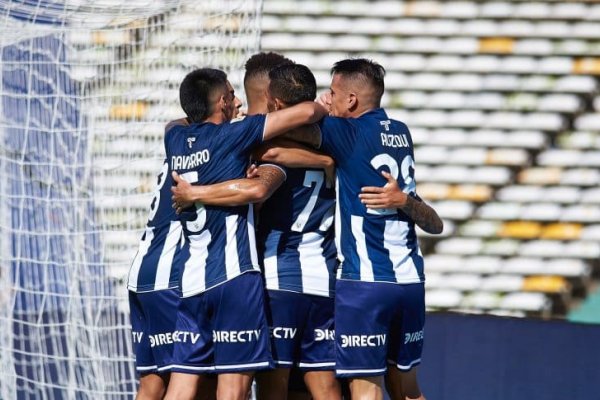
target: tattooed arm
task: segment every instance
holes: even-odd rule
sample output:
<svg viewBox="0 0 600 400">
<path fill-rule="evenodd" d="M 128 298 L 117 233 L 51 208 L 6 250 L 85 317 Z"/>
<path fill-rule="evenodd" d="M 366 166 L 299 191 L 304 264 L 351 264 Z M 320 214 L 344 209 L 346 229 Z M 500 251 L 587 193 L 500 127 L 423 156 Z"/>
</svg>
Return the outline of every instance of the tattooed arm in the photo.
<svg viewBox="0 0 600 400">
<path fill-rule="evenodd" d="M 207 205 L 226 206 L 237 206 L 252 203 L 262 202 L 271 196 L 276 189 L 283 183 L 286 177 L 284 171 L 280 168 L 273 165 L 264 164 L 258 167 L 253 178 L 245 178 L 227 181 L 210 185 L 192 185 L 175 172 L 173 172 L 173 178 L 176 184 L 171 189 L 172 193 L 173 207 L 176 208 L 178 213 L 190 206 L 195 202 L 199 202 Z"/>
<path fill-rule="evenodd" d="M 400 189 L 396 180 L 388 172 L 382 172 L 382 174 L 387 180 L 387 184 L 382 187 L 363 187 L 359 196 L 363 204 L 372 209 L 393 208 L 397 208 L 402 210 L 406 214 L 422 229 L 426 232 L 432 234 L 438 234 L 442 232 L 443 228 L 443 222 L 434 209 L 421 200 L 409 196 Z"/>
</svg>

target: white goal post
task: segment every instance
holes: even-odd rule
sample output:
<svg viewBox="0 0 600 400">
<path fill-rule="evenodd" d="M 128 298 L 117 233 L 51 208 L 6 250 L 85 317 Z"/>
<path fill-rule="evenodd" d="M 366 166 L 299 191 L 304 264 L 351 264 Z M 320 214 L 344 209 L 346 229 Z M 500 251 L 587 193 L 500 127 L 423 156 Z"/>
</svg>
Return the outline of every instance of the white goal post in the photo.
<svg viewBox="0 0 600 400">
<path fill-rule="evenodd" d="M 178 100 L 178 86 L 184 76 L 194 68 L 207 66 L 224 69 L 237 90 L 241 93 L 244 60 L 259 49 L 262 0 L 25 0 L 0 2 L 0 101 L 0 337 L 0 399 L 94 399 L 131 398 L 136 388 L 130 333 L 125 278 L 147 215 L 153 181 L 163 156 L 163 127 L 169 120 L 183 116 Z"/>
</svg>

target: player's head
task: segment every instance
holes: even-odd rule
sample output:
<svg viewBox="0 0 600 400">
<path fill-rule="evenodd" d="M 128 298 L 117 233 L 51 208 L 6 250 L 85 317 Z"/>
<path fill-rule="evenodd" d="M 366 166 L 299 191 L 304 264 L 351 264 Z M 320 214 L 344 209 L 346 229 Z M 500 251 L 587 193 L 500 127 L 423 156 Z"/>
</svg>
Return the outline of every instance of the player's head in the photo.
<svg viewBox="0 0 600 400">
<path fill-rule="evenodd" d="M 277 67 L 270 71 L 269 76 L 270 83 L 269 84 L 267 98 L 269 111 L 272 111 L 294 105 L 304 101 L 311 101 L 315 100 L 317 87 L 315 77 L 308 67 L 300 64 L 285 64 Z"/>
<path fill-rule="evenodd" d="M 346 117 L 355 117 L 371 109 L 380 107 L 381 98 L 384 91 L 384 83 L 385 69 L 380 65 L 374 61 L 362 58 L 354 58 L 352 59 L 346 59 L 336 62 L 331 70 L 332 77 L 331 88 L 331 114 L 335 116 Z"/>
<path fill-rule="evenodd" d="M 235 95 L 233 88 L 227 79 L 227 75 L 223 71 L 210 68 L 203 68 L 195 70 L 187 75 L 183 80 L 180 86 L 180 103 L 189 120 L 193 123 L 201 122 L 215 116 L 222 120 L 230 120 L 236 115 L 241 103 Z"/>
<path fill-rule="evenodd" d="M 274 68 L 280 65 L 287 64 L 292 64 L 294 62 L 278 53 L 270 52 L 260 52 L 250 57 L 245 64 L 244 86 L 248 103 L 249 113 L 259 112 L 266 113 L 266 93 L 269 83 L 269 72 Z"/>
</svg>

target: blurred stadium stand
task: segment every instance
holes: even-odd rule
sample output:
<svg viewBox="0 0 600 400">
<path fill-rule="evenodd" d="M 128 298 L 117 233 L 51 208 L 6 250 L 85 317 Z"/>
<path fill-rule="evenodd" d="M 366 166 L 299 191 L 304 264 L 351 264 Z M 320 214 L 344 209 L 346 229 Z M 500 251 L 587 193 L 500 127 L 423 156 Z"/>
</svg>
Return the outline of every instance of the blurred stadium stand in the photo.
<svg viewBox="0 0 600 400">
<path fill-rule="evenodd" d="M 427 302 L 430 310 L 448 310 L 516 316 L 567 317 L 573 312 L 573 319 L 600 323 L 600 312 L 586 301 L 579 311 L 571 311 L 596 288 L 600 271 L 600 95 L 600 5 L 594 2 L 448 1 L 301 1 L 266 0 L 264 5 L 262 50 L 281 52 L 313 69 L 321 90 L 329 87 L 329 70 L 334 62 L 348 56 L 364 56 L 380 62 L 387 70 L 384 104 L 391 116 L 407 123 L 414 137 L 418 193 L 435 207 L 446 222 L 442 236 L 430 236 L 421 231 L 421 244 L 426 256 Z"/>
</svg>

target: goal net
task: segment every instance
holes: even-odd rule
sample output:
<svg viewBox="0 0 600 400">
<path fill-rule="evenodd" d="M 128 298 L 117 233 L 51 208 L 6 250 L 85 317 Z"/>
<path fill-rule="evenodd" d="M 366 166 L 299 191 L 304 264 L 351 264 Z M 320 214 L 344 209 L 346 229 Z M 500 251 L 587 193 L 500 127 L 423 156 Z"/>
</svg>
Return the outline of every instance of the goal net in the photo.
<svg viewBox="0 0 600 400">
<path fill-rule="evenodd" d="M 0 1 L 1 20 L 0 31 L 0 190 L 0 399 L 89 399 L 130 398 L 136 389 L 125 279 L 146 219 L 155 176 L 163 158 L 162 138 L 165 122 L 183 116 L 178 101 L 178 86 L 184 76 L 194 68 L 208 66 L 224 69 L 239 92 L 246 57 L 259 49 L 261 0 L 46 0 Z"/>
</svg>

